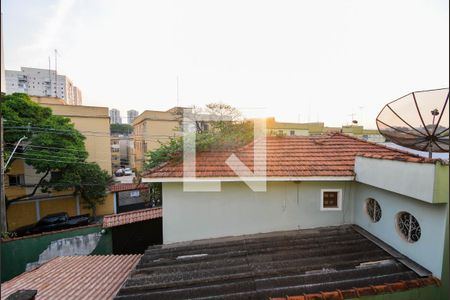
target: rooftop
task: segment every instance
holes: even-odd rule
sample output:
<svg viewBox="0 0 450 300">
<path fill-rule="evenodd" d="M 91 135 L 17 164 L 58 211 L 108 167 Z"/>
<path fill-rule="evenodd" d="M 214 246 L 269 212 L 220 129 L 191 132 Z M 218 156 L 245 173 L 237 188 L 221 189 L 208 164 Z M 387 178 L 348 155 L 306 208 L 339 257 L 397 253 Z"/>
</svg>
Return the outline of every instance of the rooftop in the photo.
<svg viewBox="0 0 450 300">
<path fill-rule="evenodd" d="M 6 282 L 1 284 L 1 299 L 5 299 L 10 295 L 20 290 L 37 290 L 36 300 L 51 299 L 112 299 L 117 292 L 129 273 L 139 260 L 142 255 L 117 255 L 115 256 L 68 256 L 55 258 L 35 269 L 24 273 Z"/>
<path fill-rule="evenodd" d="M 135 190 L 139 190 L 148 188 L 148 186 L 144 184 L 128 183 L 117 183 L 115 184 L 110 186 L 109 188 L 111 192 L 118 192 Z"/>
<path fill-rule="evenodd" d="M 305 295 L 324 292 L 353 296 L 360 291 L 366 294 L 399 290 L 427 285 L 439 284 L 439 280 L 423 272 L 422 277 L 406 266 L 404 258 L 391 255 L 366 236 L 361 228 L 349 226 L 323 228 L 271 233 L 190 242 L 177 244 L 153 246 L 148 249 L 116 296 L 115 300 L 134 299 L 203 299 L 267 299 L 271 297 L 284 297 L 288 295 Z"/>
<path fill-rule="evenodd" d="M 138 210 L 127 212 L 116 214 L 108 215 L 103 217 L 103 228 L 107 228 L 144 221 L 163 217 L 162 216 L 162 207 L 153 208 Z"/>
<path fill-rule="evenodd" d="M 432 162 L 431 160 L 396 149 L 391 148 L 365 141 L 342 134 L 335 133 L 317 136 L 295 137 L 266 137 L 267 177 L 293 177 L 338 176 L 342 177 L 355 175 L 354 171 L 355 157 L 359 155 L 364 156 L 373 156 L 384 159 L 392 159 L 411 162 Z M 253 143 L 234 151 L 213 151 L 197 153 L 196 162 L 196 177 L 236 177 L 235 172 L 227 165 L 226 161 L 233 152 L 252 172 L 253 170 L 254 154 Z M 156 168 L 144 174 L 144 178 L 178 178 L 183 177 L 183 163 L 173 161 Z"/>
</svg>

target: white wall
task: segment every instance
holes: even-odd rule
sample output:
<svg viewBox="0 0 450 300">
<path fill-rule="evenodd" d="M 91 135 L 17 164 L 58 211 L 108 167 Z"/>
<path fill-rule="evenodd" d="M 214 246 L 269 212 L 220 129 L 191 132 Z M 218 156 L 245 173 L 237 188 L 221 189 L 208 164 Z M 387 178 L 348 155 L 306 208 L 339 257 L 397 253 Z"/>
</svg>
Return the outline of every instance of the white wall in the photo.
<svg viewBox="0 0 450 300">
<path fill-rule="evenodd" d="M 377 159 L 362 157 L 356 157 L 355 164 L 356 181 L 364 183 L 401 194 L 428 202 L 433 202 L 433 198 L 435 174 L 435 164 L 406 162 L 393 160 Z"/>
<path fill-rule="evenodd" d="M 183 192 L 183 183 L 163 183 L 163 236 L 165 244 L 176 242 L 227 236 L 232 236 L 255 233 L 339 225 L 347 223 L 353 223 L 353 206 L 351 202 L 354 183 L 348 182 L 269 182 L 267 192 L 252 192 L 244 183 L 236 182 L 224 182 L 222 186 L 222 192 Z M 343 194 L 343 207 L 341 211 L 320 211 L 320 190 L 326 188 L 342 188 Z"/>
<path fill-rule="evenodd" d="M 356 184 L 354 189 L 355 193 L 354 201 L 355 205 L 354 212 L 354 222 L 358 225 L 379 238 L 400 252 L 429 270 L 437 277 L 441 277 L 446 221 L 446 217 L 447 204 L 431 204 L 398 194 L 364 184 Z M 409 243 L 400 236 L 397 230 L 396 223 L 396 214 L 402 211 L 410 212 L 419 222 L 421 229 L 421 237 L 416 243 Z M 366 213 L 365 208 L 365 200 L 370 197 L 378 201 L 382 210 L 382 216 L 379 222 L 372 223 Z"/>
</svg>

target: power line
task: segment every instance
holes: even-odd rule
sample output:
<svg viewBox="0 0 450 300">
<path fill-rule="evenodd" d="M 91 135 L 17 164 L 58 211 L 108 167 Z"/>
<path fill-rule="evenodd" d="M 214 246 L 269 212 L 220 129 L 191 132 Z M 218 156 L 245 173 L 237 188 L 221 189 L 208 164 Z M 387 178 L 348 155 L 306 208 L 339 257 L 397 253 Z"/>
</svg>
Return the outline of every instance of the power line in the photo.
<svg viewBox="0 0 450 300">
<path fill-rule="evenodd" d="M 88 151 L 84 150 L 80 151 L 80 150 L 73 149 L 62 147 L 58 147 L 44 146 L 40 146 L 34 145 L 28 144 L 30 145 L 25 145 L 21 147 L 26 149 L 31 147 L 34 148 L 50 149 L 61 150 L 67 151 L 82 152 L 88 153 Z M 11 145 L 16 145 L 13 143 L 6 143 L 4 144 Z"/>
<path fill-rule="evenodd" d="M 90 164 L 95 162 L 91 162 L 75 161 L 71 161 L 53 160 L 40 158 L 36 158 L 22 157 L 22 154 L 20 157 L 16 156 L 15 159 L 27 160 L 42 161 L 58 162 L 65 163 L 86 164 Z"/>
<path fill-rule="evenodd" d="M 46 129 L 42 129 L 38 130 L 34 129 L 36 132 L 34 133 L 53 133 L 62 135 L 66 135 L 70 136 L 71 134 L 73 137 L 73 134 L 64 133 L 60 133 L 55 130 L 51 132 L 47 131 L 44 130 Z M 177 135 L 173 134 L 175 135 L 146 135 L 146 137 L 155 138 L 165 138 L 176 137 Z M 82 135 L 86 136 L 101 137 L 109 137 L 110 139 L 111 135 L 109 134 L 86 134 L 83 132 L 82 131 Z M 20 132 L 27 131 L 27 129 L 26 128 L 20 129 L 22 128 L 17 128 L 19 129 L 7 130 L 10 132 Z M 138 136 L 142 136 L 140 135 L 135 135 L 135 137 Z M 10 129 L 9 127 L 6 129 Z"/>
</svg>

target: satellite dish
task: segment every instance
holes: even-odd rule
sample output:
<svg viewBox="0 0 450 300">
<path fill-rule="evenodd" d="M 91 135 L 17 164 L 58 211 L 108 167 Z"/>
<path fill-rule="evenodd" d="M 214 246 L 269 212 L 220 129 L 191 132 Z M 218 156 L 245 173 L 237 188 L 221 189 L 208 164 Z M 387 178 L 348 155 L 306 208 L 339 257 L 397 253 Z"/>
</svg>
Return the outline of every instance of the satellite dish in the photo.
<svg viewBox="0 0 450 300">
<path fill-rule="evenodd" d="M 433 152 L 449 152 L 449 110 L 448 106 L 449 98 L 449 88 L 430 90 L 413 92 L 389 103 L 383 108 L 377 117 L 376 121 L 379 132 L 388 140 L 405 147 L 421 151 L 428 151 L 430 159 Z"/>
</svg>

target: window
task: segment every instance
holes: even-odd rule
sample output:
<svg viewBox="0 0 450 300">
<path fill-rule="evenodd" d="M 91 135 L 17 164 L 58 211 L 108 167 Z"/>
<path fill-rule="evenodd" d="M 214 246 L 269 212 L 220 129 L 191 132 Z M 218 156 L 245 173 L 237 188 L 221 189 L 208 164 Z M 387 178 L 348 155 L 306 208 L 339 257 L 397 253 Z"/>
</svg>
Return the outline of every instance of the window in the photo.
<svg viewBox="0 0 450 300">
<path fill-rule="evenodd" d="M 18 186 L 23 185 L 25 184 L 24 179 L 24 175 L 22 174 L 20 175 L 8 175 L 9 182 L 9 186 Z"/>
<path fill-rule="evenodd" d="M 328 210 L 341 210 L 342 208 L 342 190 L 340 189 L 322 189 L 321 192 L 321 210 L 325 211 Z"/>
<path fill-rule="evenodd" d="M 295 136 L 295 130 L 290 130 L 290 136 Z"/>
<path fill-rule="evenodd" d="M 374 223 L 378 222 L 381 218 L 382 214 L 381 208 L 379 204 L 375 199 L 371 198 L 370 198 L 366 200 L 366 211 L 372 222 Z"/>
<path fill-rule="evenodd" d="M 130 197 L 139 197 L 140 195 L 140 194 L 139 190 L 135 190 L 137 191 L 131 191 L 130 193 Z"/>
<path fill-rule="evenodd" d="M 397 227 L 398 231 L 403 238 L 408 242 L 412 243 L 416 242 L 420 239 L 421 235 L 421 228 L 418 221 L 417 220 L 414 216 L 407 212 L 401 212 L 397 214 Z"/>
</svg>

